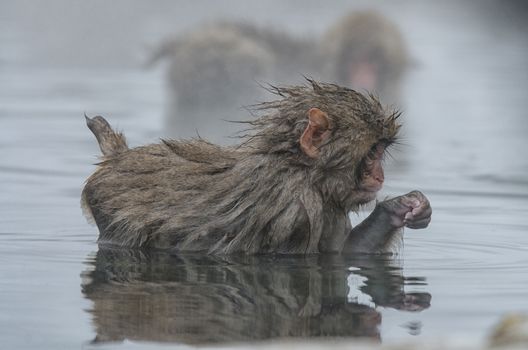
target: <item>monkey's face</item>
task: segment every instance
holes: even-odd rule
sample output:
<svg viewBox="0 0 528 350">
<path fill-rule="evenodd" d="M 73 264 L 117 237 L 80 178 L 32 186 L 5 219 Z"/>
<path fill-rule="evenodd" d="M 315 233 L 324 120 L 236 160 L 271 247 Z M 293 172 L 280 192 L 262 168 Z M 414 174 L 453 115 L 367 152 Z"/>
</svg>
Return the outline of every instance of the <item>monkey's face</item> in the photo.
<svg viewBox="0 0 528 350">
<path fill-rule="evenodd" d="M 386 147 L 386 143 L 380 142 L 372 147 L 371 149 L 362 161 L 358 170 L 356 184 L 357 182 L 356 190 L 361 201 L 368 202 L 375 199 L 378 191 L 382 188 L 384 181 L 384 172 L 382 163 L 384 154 Z"/>
<path fill-rule="evenodd" d="M 375 96 L 362 94 L 350 89 L 333 84 L 319 83 L 309 79 L 310 86 L 299 86 L 276 88 L 276 94 L 282 96 L 281 100 L 265 103 L 260 106 L 261 110 L 274 109 L 275 113 L 262 117 L 253 123 L 256 136 L 252 140 L 256 144 L 251 148 L 261 153 L 274 153 L 278 157 L 286 157 L 293 164 L 299 165 L 310 179 L 311 183 L 319 189 L 324 196 L 330 198 L 344 208 L 354 208 L 359 204 L 373 200 L 383 184 L 384 178 L 382 163 L 384 153 L 388 145 L 396 141 L 400 125 L 397 120 L 400 112 L 386 110 Z"/>
</svg>

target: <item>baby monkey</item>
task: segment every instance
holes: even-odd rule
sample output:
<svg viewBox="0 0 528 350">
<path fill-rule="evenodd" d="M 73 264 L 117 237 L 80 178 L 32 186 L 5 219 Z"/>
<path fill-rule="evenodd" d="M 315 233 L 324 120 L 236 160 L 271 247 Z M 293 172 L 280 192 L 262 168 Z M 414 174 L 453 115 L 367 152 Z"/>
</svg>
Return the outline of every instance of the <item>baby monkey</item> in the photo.
<svg viewBox="0 0 528 350">
<path fill-rule="evenodd" d="M 247 253 L 285 253 L 300 254 L 323 253 L 381 253 L 389 251 L 399 239 L 403 227 L 424 228 L 430 223 L 432 211 L 428 200 L 421 192 L 416 191 L 377 203 L 374 210 L 362 223 L 352 228 L 348 214 L 374 200 L 384 181 L 382 162 L 385 151 L 396 139 L 400 126 L 398 122 L 399 113 L 384 110 L 377 99 L 337 85 L 308 80 L 307 85 L 270 88 L 280 99 L 253 106 L 261 116 L 249 122 L 248 133 L 239 145 L 231 147 L 217 146 L 202 139 L 180 140 L 164 140 L 160 143 L 129 149 L 122 134 L 114 132 L 103 117 L 87 118 L 87 123 L 99 142 L 103 157 L 96 170 L 87 180 L 82 196 L 83 209 L 95 220 L 100 232 L 99 242 L 128 247 L 145 247 L 214 254 Z"/>
</svg>

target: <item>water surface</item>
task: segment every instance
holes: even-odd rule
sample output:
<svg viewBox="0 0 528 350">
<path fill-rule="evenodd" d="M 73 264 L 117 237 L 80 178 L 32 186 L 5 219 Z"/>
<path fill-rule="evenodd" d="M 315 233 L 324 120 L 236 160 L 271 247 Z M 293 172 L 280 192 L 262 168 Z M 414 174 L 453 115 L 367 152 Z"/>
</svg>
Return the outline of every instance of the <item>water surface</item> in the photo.
<svg viewBox="0 0 528 350">
<path fill-rule="evenodd" d="M 506 312 L 528 312 L 528 168 L 527 145 L 527 63 L 526 29 L 515 12 L 487 6 L 435 6 L 410 1 L 398 6 L 383 4 L 378 7 L 393 15 L 407 36 L 417 65 L 406 82 L 404 145 L 394 152 L 395 160 L 405 159 L 405 167 L 389 167 L 386 186 L 380 198 L 419 189 L 428 195 L 434 208 L 432 225 L 423 231 L 406 230 L 404 247 L 398 259 L 329 256 L 293 257 L 235 257 L 223 258 L 169 255 L 159 252 L 101 250 L 96 244 L 97 230 L 83 219 L 79 204 L 83 181 L 93 170 L 99 151 L 94 139 L 85 126 L 83 114 L 103 114 L 126 133 L 131 145 L 157 141 L 162 129 L 166 101 L 162 69 L 144 70 L 132 60 L 120 66 L 120 45 L 108 56 L 109 64 L 66 64 L 61 45 L 53 52 L 64 60 L 54 64 L 46 54 L 35 27 L 25 26 L 24 8 L 6 2 L 0 16 L 0 249 L 0 338 L 5 348 L 71 349 L 94 346 L 123 348 L 138 343 L 154 348 L 163 344 L 220 344 L 286 337 L 311 337 L 342 336 L 353 341 L 358 335 L 387 343 L 405 340 L 462 339 L 481 343 L 494 323 Z M 264 23 L 284 23 L 283 27 L 299 32 L 310 23 L 318 23 L 309 29 L 316 34 L 348 8 L 345 1 L 323 9 L 310 2 L 301 9 L 294 3 L 282 5 L 272 2 L 258 11 L 241 5 L 232 14 Z M 210 14 L 189 6 L 170 13 L 187 23 L 230 11 L 212 6 Z M 41 31 L 64 35 L 62 43 L 81 42 L 77 26 L 65 20 Z M 161 16 L 159 25 L 151 19 L 160 14 L 144 13 L 149 20 L 133 22 L 147 33 L 164 33 L 170 28 L 169 15 Z M 143 39 L 136 38 L 128 42 L 139 52 Z M 76 9 L 64 8 L 65 18 Z M 59 38 L 49 37 L 52 49 Z M 90 28 L 88 18 L 78 26 Z M 88 44 L 94 36 L 85 31 Z M 357 223 L 363 215 L 351 217 Z"/>
</svg>

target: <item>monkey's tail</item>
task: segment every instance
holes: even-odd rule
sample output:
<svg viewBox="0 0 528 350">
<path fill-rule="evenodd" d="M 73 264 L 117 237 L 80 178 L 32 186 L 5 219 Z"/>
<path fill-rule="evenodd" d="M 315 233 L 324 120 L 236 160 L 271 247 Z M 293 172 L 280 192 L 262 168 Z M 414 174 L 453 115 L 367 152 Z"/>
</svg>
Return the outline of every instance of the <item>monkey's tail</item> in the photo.
<svg viewBox="0 0 528 350">
<path fill-rule="evenodd" d="M 102 152 L 105 157 L 110 157 L 125 151 L 128 150 L 128 146 L 125 137 L 122 133 L 116 132 L 112 129 L 110 125 L 103 117 L 99 116 L 94 117 L 90 118 L 85 115 L 86 121 L 88 128 L 92 131 L 96 138 Z"/>
</svg>

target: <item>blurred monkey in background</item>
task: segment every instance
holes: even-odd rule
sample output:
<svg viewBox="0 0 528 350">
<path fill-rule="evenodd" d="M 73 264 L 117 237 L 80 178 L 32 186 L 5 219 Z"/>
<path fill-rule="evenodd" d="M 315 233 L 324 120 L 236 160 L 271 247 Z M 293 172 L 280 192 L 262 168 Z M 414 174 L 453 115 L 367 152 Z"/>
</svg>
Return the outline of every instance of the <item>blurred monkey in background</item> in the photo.
<svg viewBox="0 0 528 350">
<path fill-rule="evenodd" d="M 260 86 L 270 82 L 274 85 L 297 84 L 303 81 L 303 75 L 337 83 L 363 92 L 367 91 L 378 96 L 383 104 L 396 104 L 400 98 L 400 84 L 408 64 L 408 54 L 404 39 L 396 25 L 379 13 L 372 11 L 350 13 L 333 26 L 319 39 L 301 39 L 270 28 L 259 28 L 248 23 L 222 22 L 210 24 L 166 41 L 154 55 L 152 62 L 165 58 L 169 61 L 168 73 L 169 103 L 167 122 L 167 137 L 191 137 L 199 135 L 215 142 L 229 143 L 225 137 L 244 128 L 242 124 L 225 122 L 247 120 L 251 117 L 242 106 L 261 102 L 270 96 Z"/>
</svg>

